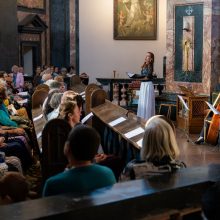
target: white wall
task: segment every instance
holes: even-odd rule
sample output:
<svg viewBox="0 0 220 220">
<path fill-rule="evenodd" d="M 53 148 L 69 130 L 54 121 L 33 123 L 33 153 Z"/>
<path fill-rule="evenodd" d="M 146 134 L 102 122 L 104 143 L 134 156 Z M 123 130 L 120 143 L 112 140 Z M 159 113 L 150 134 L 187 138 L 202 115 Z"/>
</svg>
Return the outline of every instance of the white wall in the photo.
<svg viewBox="0 0 220 220">
<path fill-rule="evenodd" d="M 113 0 L 79 0 L 79 46 L 80 50 L 79 54 L 80 64 L 80 72 L 86 72 L 90 77 L 90 82 L 95 82 L 96 77 L 113 77 L 113 70 L 116 70 L 117 77 L 126 77 L 126 72 L 130 71 L 136 73 L 140 72 L 140 68 L 144 61 L 145 55 L 147 51 L 152 51 L 155 55 L 155 63 L 154 68 L 159 78 L 162 77 L 163 57 L 166 53 L 166 6 L 167 0 L 157 0 L 158 4 L 157 17 L 158 17 L 157 40 L 113 40 Z"/>
</svg>

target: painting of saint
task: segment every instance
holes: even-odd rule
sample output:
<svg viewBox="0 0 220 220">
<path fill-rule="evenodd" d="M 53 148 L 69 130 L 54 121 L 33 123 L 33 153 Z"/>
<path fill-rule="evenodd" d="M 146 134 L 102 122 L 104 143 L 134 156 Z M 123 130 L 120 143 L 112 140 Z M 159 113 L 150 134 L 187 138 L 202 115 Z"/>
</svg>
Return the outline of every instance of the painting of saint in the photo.
<svg viewBox="0 0 220 220">
<path fill-rule="evenodd" d="M 156 39 L 156 0 L 114 0 L 114 35 L 115 39 Z"/>
</svg>

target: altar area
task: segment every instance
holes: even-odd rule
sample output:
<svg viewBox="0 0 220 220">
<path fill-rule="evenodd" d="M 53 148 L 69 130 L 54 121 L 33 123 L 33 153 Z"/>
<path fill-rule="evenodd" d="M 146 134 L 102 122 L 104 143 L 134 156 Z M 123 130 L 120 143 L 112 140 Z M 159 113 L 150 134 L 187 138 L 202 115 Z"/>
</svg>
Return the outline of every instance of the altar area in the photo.
<svg viewBox="0 0 220 220">
<path fill-rule="evenodd" d="M 145 81 L 147 81 L 143 79 L 123 78 L 96 78 L 97 81 L 103 86 L 107 86 L 109 99 L 111 101 L 115 104 L 125 108 L 132 111 L 136 112 L 137 107 L 137 103 L 139 96 L 140 86 L 141 82 Z M 154 78 L 152 81 L 154 86 L 156 100 L 166 89 L 165 82 L 165 78 Z M 159 109 L 159 105 L 158 107 L 156 106 L 156 109 Z M 155 104 L 157 105 L 158 103 Z"/>
</svg>

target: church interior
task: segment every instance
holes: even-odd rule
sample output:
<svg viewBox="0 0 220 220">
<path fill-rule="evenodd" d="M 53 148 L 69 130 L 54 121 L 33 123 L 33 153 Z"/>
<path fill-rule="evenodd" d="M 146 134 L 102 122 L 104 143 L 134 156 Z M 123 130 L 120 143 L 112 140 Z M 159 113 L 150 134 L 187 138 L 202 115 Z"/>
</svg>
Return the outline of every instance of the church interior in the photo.
<svg viewBox="0 0 220 220">
<path fill-rule="evenodd" d="M 1 219 L 73 219 L 128 219 L 163 220 L 220 219 L 220 48 L 220 0 L 32 0 L 8 0 L 0 2 L 0 194 L 0 207 Z"/>
</svg>

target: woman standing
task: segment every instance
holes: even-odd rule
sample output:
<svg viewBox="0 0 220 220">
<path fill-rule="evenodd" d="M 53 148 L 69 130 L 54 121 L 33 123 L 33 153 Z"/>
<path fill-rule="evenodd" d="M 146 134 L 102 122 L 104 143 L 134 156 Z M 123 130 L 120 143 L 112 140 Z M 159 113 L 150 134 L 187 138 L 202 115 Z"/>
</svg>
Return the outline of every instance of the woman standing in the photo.
<svg viewBox="0 0 220 220">
<path fill-rule="evenodd" d="M 141 75 L 145 75 L 145 77 L 146 81 L 141 83 L 140 92 L 138 103 L 137 116 L 141 117 L 147 120 L 152 116 L 155 115 L 155 97 L 153 84 L 151 80 L 153 79 L 153 70 L 154 58 L 154 54 L 151 52 L 147 52 L 144 63 L 142 66 Z"/>
</svg>

